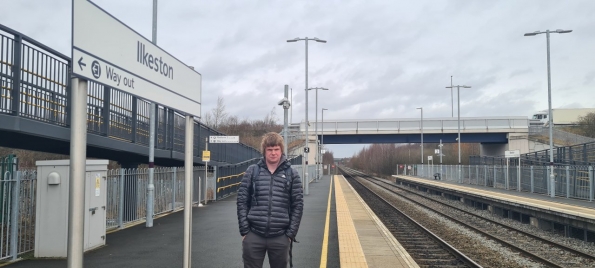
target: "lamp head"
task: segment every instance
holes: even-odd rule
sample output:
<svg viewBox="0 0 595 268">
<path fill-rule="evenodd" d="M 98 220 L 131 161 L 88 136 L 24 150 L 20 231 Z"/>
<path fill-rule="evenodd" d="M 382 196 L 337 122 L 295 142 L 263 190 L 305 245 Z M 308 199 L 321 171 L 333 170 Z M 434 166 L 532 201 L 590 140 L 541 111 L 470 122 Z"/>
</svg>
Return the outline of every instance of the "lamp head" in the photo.
<svg viewBox="0 0 595 268">
<path fill-rule="evenodd" d="M 317 42 L 326 43 L 327 41 L 326 40 L 322 40 L 318 38 L 314 37 L 313 40 L 315 40 Z"/>
<path fill-rule="evenodd" d="M 286 41 L 289 42 L 295 42 L 299 41 L 299 39 L 297 36 L 296 38 L 288 40 Z"/>
<path fill-rule="evenodd" d="M 559 33 L 569 33 L 573 31 L 571 30 L 567 30 L 557 29 L 556 32 Z"/>
<path fill-rule="evenodd" d="M 532 33 L 525 33 L 524 36 L 534 36 L 540 33 L 539 31 L 536 31 Z"/>
</svg>

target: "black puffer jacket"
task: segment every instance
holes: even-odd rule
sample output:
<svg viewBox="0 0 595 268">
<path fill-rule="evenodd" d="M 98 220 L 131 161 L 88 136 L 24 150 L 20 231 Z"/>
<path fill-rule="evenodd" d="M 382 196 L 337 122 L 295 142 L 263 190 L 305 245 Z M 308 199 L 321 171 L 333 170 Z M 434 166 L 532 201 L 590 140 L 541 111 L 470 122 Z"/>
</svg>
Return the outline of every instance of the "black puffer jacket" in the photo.
<svg viewBox="0 0 595 268">
<path fill-rule="evenodd" d="M 298 231 L 303 211 L 303 198 L 302 183 L 297 171 L 293 170 L 286 172 L 287 169 L 292 169 L 289 162 L 283 155 L 280 165 L 272 175 L 267 167 L 264 159 L 261 159 L 258 164 L 249 166 L 242 179 L 238 190 L 237 199 L 237 212 L 240 234 L 243 236 L 249 232 L 253 232 L 263 237 L 272 237 L 285 235 L 294 240 Z M 293 178 L 286 178 L 286 174 L 293 174 Z M 253 175 L 257 170 L 261 172 L 255 176 Z M 254 176 L 254 183 L 251 182 Z"/>
</svg>

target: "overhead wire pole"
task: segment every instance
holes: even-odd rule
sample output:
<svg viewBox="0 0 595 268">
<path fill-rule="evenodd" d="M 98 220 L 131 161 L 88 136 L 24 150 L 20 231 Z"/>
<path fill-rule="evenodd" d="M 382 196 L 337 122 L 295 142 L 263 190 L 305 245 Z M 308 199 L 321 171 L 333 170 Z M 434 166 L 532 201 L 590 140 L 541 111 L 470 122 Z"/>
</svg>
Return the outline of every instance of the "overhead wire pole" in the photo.
<svg viewBox="0 0 595 268">
<path fill-rule="evenodd" d="M 461 85 L 455 85 L 457 86 L 445 87 L 447 88 L 451 88 L 451 90 L 455 87 L 457 88 L 457 92 L 458 112 L 458 120 L 457 118 L 458 126 L 458 135 L 457 139 L 458 143 L 458 182 L 461 183 L 461 150 L 460 123 L 460 88 L 471 88 L 471 86 Z"/>
<path fill-rule="evenodd" d="M 149 180 L 147 188 L 146 220 L 146 227 L 153 227 L 154 203 L 154 154 L 155 142 L 156 106 L 155 102 L 151 102 L 150 109 L 150 126 L 149 149 Z M 153 9 L 152 32 L 152 43 L 157 46 L 157 0 L 153 0 Z"/>
<path fill-rule="evenodd" d="M 547 53 L 547 64 L 548 86 L 548 113 L 549 135 L 549 139 L 550 171 L 550 195 L 552 198 L 555 197 L 555 184 L 554 163 L 554 159 L 553 152 L 554 148 L 553 141 L 553 118 L 552 109 L 551 86 L 551 82 L 550 59 L 550 33 L 559 33 L 559 34 L 572 32 L 572 30 L 566 30 L 558 29 L 554 31 L 550 31 L 549 29 L 544 32 L 536 31 L 532 33 L 525 33 L 524 36 L 534 36 L 540 34 L 546 34 Z"/>
<path fill-rule="evenodd" d="M 296 38 L 292 39 L 286 41 L 289 42 L 296 42 L 301 40 L 305 41 L 305 146 L 304 157 L 302 160 L 302 165 L 304 177 L 303 179 L 304 185 L 304 194 L 309 196 L 309 184 L 307 168 L 308 162 L 308 145 L 309 141 L 308 132 L 309 125 L 308 124 L 308 40 L 313 40 L 317 42 L 326 43 L 327 41 L 316 38 L 307 38 L 309 37 L 301 38 Z"/>
</svg>

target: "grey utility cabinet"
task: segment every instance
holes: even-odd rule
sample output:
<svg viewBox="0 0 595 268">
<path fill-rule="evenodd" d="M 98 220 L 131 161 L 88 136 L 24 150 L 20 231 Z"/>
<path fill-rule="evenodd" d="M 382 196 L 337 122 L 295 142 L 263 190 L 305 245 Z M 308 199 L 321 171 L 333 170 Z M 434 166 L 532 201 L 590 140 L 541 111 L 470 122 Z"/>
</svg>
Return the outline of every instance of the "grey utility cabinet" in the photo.
<svg viewBox="0 0 595 268">
<path fill-rule="evenodd" d="M 48 161 L 37 161 L 37 193 L 34 257 L 67 257 L 68 225 L 69 183 L 72 178 L 69 176 L 70 160 L 52 160 Z M 86 160 L 85 191 L 84 240 L 84 251 L 86 251 L 105 245 L 106 223 L 106 201 L 107 189 L 106 184 L 108 160 Z"/>
</svg>

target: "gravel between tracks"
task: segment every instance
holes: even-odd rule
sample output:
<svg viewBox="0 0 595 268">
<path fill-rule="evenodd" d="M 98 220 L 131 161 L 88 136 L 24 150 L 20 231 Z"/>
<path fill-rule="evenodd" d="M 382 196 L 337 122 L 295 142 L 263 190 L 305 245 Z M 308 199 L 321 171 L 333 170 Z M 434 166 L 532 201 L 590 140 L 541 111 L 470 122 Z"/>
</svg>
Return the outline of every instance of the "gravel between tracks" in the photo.
<svg viewBox="0 0 595 268">
<path fill-rule="evenodd" d="M 382 194 L 384 198 L 416 220 L 456 248 L 480 264 L 485 267 L 542 267 L 541 265 L 530 260 L 509 249 L 489 240 L 482 236 L 428 210 L 420 208 L 416 205 L 408 201 L 396 196 L 392 193 L 365 180 L 358 179 L 363 183 L 370 188 Z"/>
</svg>

